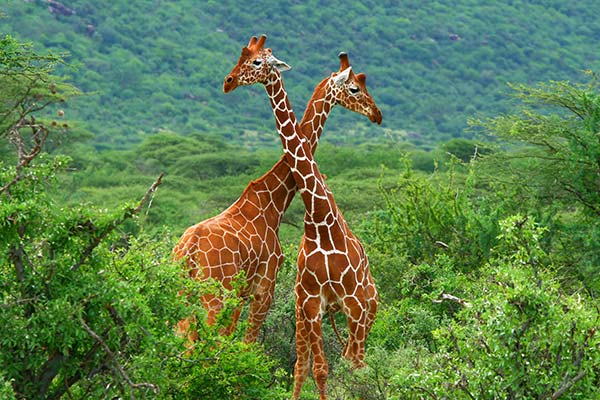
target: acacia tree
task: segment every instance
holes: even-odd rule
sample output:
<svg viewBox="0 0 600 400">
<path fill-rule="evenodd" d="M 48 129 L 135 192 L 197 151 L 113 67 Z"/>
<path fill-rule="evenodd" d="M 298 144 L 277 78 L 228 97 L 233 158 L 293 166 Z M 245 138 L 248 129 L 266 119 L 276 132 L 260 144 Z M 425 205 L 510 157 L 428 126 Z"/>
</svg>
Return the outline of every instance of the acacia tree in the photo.
<svg viewBox="0 0 600 400">
<path fill-rule="evenodd" d="M 483 121 L 471 121 L 482 126 L 491 134 L 503 139 L 528 145 L 525 150 L 506 155 L 504 159 L 522 160 L 526 158 L 530 161 L 527 166 L 539 174 L 535 182 L 551 200 L 562 199 L 569 202 L 578 204 L 595 217 L 600 217 L 600 140 L 598 136 L 600 129 L 600 96 L 597 75 L 590 71 L 586 72 L 591 78 L 587 84 L 575 84 L 568 82 L 555 82 L 543 83 L 533 87 L 521 84 L 511 85 L 517 98 L 530 107 L 524 107 L 519 114 L 505 115 Z"/>
<path fill-rule="evenodd" d="M 552 229 L 548 237 L 555 254 L 568 268 L 563 270 L 594 292 L 600 290 L 597 268 L 600 263 L 600 253 L 597 249 L 600 245 L 600 94 L 597 74 L 587 70 L 588 82 L 583 84 L 553 81 L 532 86 L 520 84 L 512 85 L 516 98 L 523 102 L 520 112 L 484 120 L 472 120 L 470 125 L 483 130 L 486 134 L 512 144 L 509 150 L 487 157 L 488 166 L 496 181 L 516 192 L 524 193 L 523 198 L 525 203 L 535 199 L 536 212 L 545 214 L 543 218 Z"/>
</svg>

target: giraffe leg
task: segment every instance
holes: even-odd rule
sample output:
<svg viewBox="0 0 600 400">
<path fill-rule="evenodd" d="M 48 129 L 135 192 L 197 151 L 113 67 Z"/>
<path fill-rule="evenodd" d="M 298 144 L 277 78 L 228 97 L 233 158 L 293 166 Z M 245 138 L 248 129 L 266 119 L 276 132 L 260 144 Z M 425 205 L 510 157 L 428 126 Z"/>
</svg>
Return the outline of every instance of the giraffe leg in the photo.
<svg viewBox="0 0 600 400">
<path fill-rule="evenodd" d="M 354 368 L 361 368 L 366 365 L 364 360 L 365 354 L 365 334 L 366 328 L 364 324 L 349 320 L 349 327 L 350 333 L 344 350 L 343 357 L 347 360 L 352 362 Z"/>
<path fill-rule="evenodd" d="M 364 358 L 365 354 L 365 344 L 367 332 L 370 327 L 367 327 L 369 320 L 366 303 L 357 300 L 355 297 L 350 297 L 344 300 L 344 312 L 346 313 L 349 330 L 349 336 L 342 355 L 345 359 L 352 362 L 355 368 L 360 368 L 365 366 Z"/>
<path fill-rule="evenodd" d="M 190 316 L 181 320 L 177 322 L 174 329 L 177 336 L 182 337 L 187 337 L 188 341 L 187 347 L 191 347 L 194 342 L 198 340 L 198 335 L 196 330 L 192 329 L 192 325 L 195 325 L 196 320 L 194 316 Z M 178 292 L 178 296 L 184 296 L 185 292 L 181 290 Z"/>
<path fill-rule="evenodd" d="M 259 287 L 250 303 L 249 318 L 248 316 L 249 325 L 246 332 L 244 340 L 245 343 L 254 343 L 258 338 L 259 332 L 269 310 L 273 299 L 274 283 L 268 279 L 263 279 Z"/>
<path fill-rule="evenodd" d="M 303 302 L 302 306 L 302 313 L 304 317 L 304 330 L 308 338 L 313 359 L 313 364 L 312 368 L 313 374 L 319 393 L 319 398 L 322 400 L 326 399 L 326 384 L 328 373 L 328 366 L 323 348 L 322 329 L 321 301 L 319 297 L 314 297 Z"/>
<path fill-rule="evenodd" d="M 366 330 L 365 334 L 367 337 L 369 333 L 374 322 L 376 316 L 378 305 L 377 295 L 375 294 L 369 298 L 367 302 L 367 311 Z"/>
<path fill-rule="evenodd" d="M 248 319 L 249 323 L 244 340 L 245 343 L 254 343 L 258 338 L 260 329 L 266 317 L 271 305 L 274 295 L 276 276 L 283 262 L 282 251 L 278 246 L 272 255 L 261 267 L 257 273 L 260 279 L 253 290 Z"/>
<path fill-rule="evenodd" d="M 194 316 L 189 317 L 182 320 L 178 321 L 175 329 L 176 334 L 180 337 L 188 336 L 187 337 L 189 344 L 190 345 L 198 340 L 198 334 L 196 330 L 191 327 L 196 321 Z"/>
<path fill-rule="evenodd" d="M 311 323 L 311 327 L 310 329 L 311 333 L 309 336 L 311 340 L 311 350 L 313 354 L 313 374 L 318 390 L 320 399 L 322 400 L 326 399 L 326 384 L 328 373 L 328 365 L 324 353 L 322 335 L 321 324 L 321 320 Z"/>
<path fill-rule="evenodd" d="M 296 307 L 296 350 L 297 358 L 294 369 L 294 387 L 292 400 L 296 400 L 299 399 L 303 385 L 308 375 L 310 365 L 310 358 L 311 352 L 308 334 L 305 328 L 303 319 L 299 314 L 298 307 Z"/>
<path fill-rule="evenodd" d="M 191 352 L 193 345 L 199 338 L 197 330 L 192 327 L 196 324 L 196 317 L 193 315 L 177 322 L 175 329 L 176 336 L 187 337 L 188 341 L 186 345 L 188 349 L 187 354 Z M 201 301 L 208 313 L 207 322 L 208 325 L 214 325 L 216 319 L 216 315 L 222 306 L 220 299 L 212 295 L 205 295 L 207 296 L 202 296 Z"/>
<path fill-rule="evenodd" d="M 241 307 L 236 307 L 233 312 L 232 315 L 232 320 L 230 324 L 224 327 L 220 330 L 220 335 L 223 336 L 228 336 L 232 334 L 235 329 L 236 326 L 238 321 L 241 314 Z"/>
<path fill-rule="evenodd" d="M 222 299 L 217 296 L 213 294 L 208 294 L 201 296 L 201 301 L 204 307 L 207 311 L 207 319 L 206 321 L 209 326 L 213 326 L 216 322 L 218 313 L 220 312 L 223 306 Z"/>
</svg>

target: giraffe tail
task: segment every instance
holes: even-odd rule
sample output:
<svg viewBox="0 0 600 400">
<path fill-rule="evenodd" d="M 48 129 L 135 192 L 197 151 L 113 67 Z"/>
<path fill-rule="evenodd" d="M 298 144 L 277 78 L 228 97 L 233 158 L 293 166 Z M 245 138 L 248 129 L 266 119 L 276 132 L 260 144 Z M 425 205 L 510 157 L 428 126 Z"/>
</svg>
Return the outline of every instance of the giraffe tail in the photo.
<svg viewBox="0 0 600 400">
<path fill-rule="evenodd" d="M 331 310 L 329 310 L 329 315 L 332 327 L 341 345 L 344 346 L 344 343 L 340 335 L 335 322 L 334 316 L 334 312 Z"/>
</svg>

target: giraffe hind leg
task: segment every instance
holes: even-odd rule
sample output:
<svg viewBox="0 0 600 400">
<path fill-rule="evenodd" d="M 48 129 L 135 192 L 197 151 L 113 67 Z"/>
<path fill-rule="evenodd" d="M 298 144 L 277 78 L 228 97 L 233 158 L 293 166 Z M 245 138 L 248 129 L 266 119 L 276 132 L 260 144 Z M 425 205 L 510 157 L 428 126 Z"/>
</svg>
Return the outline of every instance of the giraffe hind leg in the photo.
<svg viewBox="0 0 600 400">
<path fill-rule="evenodd" d="M 294 372 L 294 386 L 292 399 L 296 400 L 300 398 L 302 387 L 307 378 L 310 366 L 311 349 L 308 334 L 305 328 L 303 318 L 299 315 L 298 308 L 296 306 L 296 354 L 297 358 L 295 363 Z"/>
<path fill-rule="evenodd" d="M 360 368 L 365 366 L 364 358 L 365 356 L 365 345 L 367 332 L 370 328 L 369 324 L 370 320 L 365 302 L 360 301 L 354 297 L 350 297 L 344 301 L 344 313 L 346 314 L 349 331 L 348 338 L 342 355 L 344 359 L 351 361 L 355 368 Z"/>
</svg>

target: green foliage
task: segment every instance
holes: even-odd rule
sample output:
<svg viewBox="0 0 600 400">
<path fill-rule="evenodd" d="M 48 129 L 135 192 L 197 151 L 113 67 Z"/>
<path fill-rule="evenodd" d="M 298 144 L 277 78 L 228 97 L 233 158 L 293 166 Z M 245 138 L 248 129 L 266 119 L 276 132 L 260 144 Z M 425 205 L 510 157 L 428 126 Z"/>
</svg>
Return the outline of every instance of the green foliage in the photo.
<svg viewBox="0 0 600 400">
<path fill-rule="evenodd" d="M 443 301 L 455 304 L 457 311 L 452 317 L 425 322 L 433 338 L 432 345 L 424 346 L 410 334 L 419 331 L 400 321 L 409 320 L 414 314 L 404 307 L 394 307 L 379 314 L 370 339 L 371 347 L 367 350 L 369 367 L 354 373 L 345 367 L 333 374 L 332 389 L 340 397 L 354 399 L 431 399 L 562 398 L 583 399 L 596 398 L 598 393 L 600 358 L 597 330 L 600 314 L 590 298 L 581 293 L 570 295 L 563 292 L 552 270 L 549 258 L 539 244 L 545 230 L 531 218 L 515 215 L 500 222 L 501 232 L 487 264 L 483 265 L 484 273 L 470 275 L 460 283 L 462 290 L 461 296 L 446 296 Z M 432 310 L 442 304 L 422 299 L 420 310 Z M 441 265 L 436 275 L 442 275 L 449 271 Z M 390 339 L 397 341 L 390 347 Z"/>
<path fill-rule="evenodd" d="M 600 192 L 597 177 L 600 172 L 598 161 L 600 154 L 600 145 L 597 134 L 600 129 L 600 97 L 597 77 L 590 71 L 592 78 L 587 84 L 574 84 L 567 82 L 552 82 L 536 86 L 512 85 L 518 99 L 535 107 L 534 109 L 523 108 L 520 114 L 506 115 L 483 121 L 471 121 L 482 127 L 488 133 L 510 141 L 523 143 L 529 146 L 516 154 L 501 154 L 500 158 L 511 166 L 520 167 L 512 160 L 526 157 L 529 161 L 526 166 L 537 179 L 533 182 L 549 201 L 565 199 L 571 203 L 577 203 L 595 216 L 600 216 Z"/>
<path fill-rule="evenodd" d="M 595 398 L 598 393 L 600 359 L 597 349 L 600 344 L 596 331 L 600 316 L 597 309 L 589 306 L 584 294 L 564 295 L 552 275 L 548 273 L 548 261 L 539 245 L 539 239 L 543 232 L 530 218 L 516 216 L 503 221 L 501 241 L 496 250 L 498 255 L 490 260 L 488 276 L 474 285 L 472 289 L 473 303 L 460 313 L 456 322 L 438 330 L 435 334 L 446 352 L 451 356 L 445 366 L 449 382 L 456 382 L 451 389 L 461 398 L 557 398 L 564 393 L 570 398 Z"/>
<path fill-rule="evenodd" d="M 452 139 L 447 142 L 441 144 L 441 148 L 450 155 L 466 163 L 481 156 L 489 153 L 490 149 L 484 144 L 465 139 Z"/>
<path fill-rule="evenodd" d="M 5 380 L 3 375 L 0 375 L 0 397 L 7 400 L 16 400 L 16 398 L 11 382 Z"/>
<path fill-rule="evenodd" d="M 405 159 L 405 168 L 399 177 L 395 186 L 389 188 L 381 187 L 381 192 L 386 201 L 386 209 L 374 213 L 373 218 L 364 225 L 375 257 L 374 268 L 381 268 L 381 273 L 394 275 L 409 263 L 434 263 L 439 255 L 449 254 L 454 263 L 464 271 L 470 271 L 479 267 L 488 254 L 496 235 L 496 227 L 495 223 L 504 210 L 496 197 L 479 196 L 479 191 L 474 174 L 475 163 L 465 172 L 459 164 L 451 164 L 447 172 L 436 172 L 427 179 L 411 169 L 410 160 Z M 394 282 L 390 275 L 386 282 Z"/>
<path fill-rule="evenodd" d="M 552 220 L 557 226 L 549 240 L 556 242 L 555 246 L 560 246 L 561 254 L 557 254 L 563 263 L 570 264 L 569 273 L 587 283 L 588 288 L 598 291 L 598 229 L 600 221 L 600 187 L 598 177 L 600 173 L 600 142 L 597 135 L 600 130 L 600 97 L 597 77 L 592 71 L 586 71 L 590 78 L 587 84 L 575 84 L 568 82 L 552 82 L 534 86 L 514 85 L 515 96 L 524 103 L 521 112 L 485 120 L 472 120 L 472 124 L 485 132 L 521 146 L 514 150 L 503 151 L 489 157 L 487 162 L 496 175 L 500 173 L 504 182 L 525 191 L 552 214 Z M 575 264 L 572 258 L 577 254 Z"/>
<path fill-rule="evenodd" d="M 1 7 L 7 17 L 1 21 L 3 30 L 57 52 L 68 52 L 80 68 L 68 72 L 76 85 L 92 95 L 70 104 L 70 116 L 88 122 L 95 135 L 94 146 L 131 147 L 147 134 L 166 129 L 180 133 L 211 132 L 239 144 L 278 147 L 267 101 L 254 89 L 223 95 L 220 85 L 249 36 L 265 33 L 276 54 L 295 68 L 285 78 L 294 108 L 299 114 L 317 82 L 338 67 L 336 53 L 347 50 L 356 70 L 368 74 L 369 90 L 383 111 L 385 125 L 374 128 L 364 117 L 335 111 L 336 124 L 328 127 L 323 140 L 349 144 L 388 140 L 387 135 L 430 148 L 438 142 L 463 137 L 467 118 L 475 114 L 494 115 L 510 110 L 510 102 L 505 98 L 506 82 L 528 82 L 550 80 L 557 76 L 576 81 L 580 70 L 595 67 L 599 60 L 594 39 L 598 33 L 594 17 L 600 13 L 599 2 L 587 0 L 567 4 L 559 0 L 539 2 L 483 3 L 466 0 L 437 2 L 425 5 L 415 0 L 401 2 L 384 1 L 374 4 L 335 1 L 324 5 L 313 2 L 267 1 L 249 9 L 246 4 L 230 0 L 205 2 L 200 6 L 191 0 L 158 5 L 150 0 L 131 2 L 116 0 L 107 5 L 80 0 L 62 2 L 75 13 L 64 13 L 41 0 L 31 1 L 10 1 Z"/>
<path fill-rule="evenodd" d="M 31 44 L 21 43 L 9 35 L 4 35 L 0 40 L 0 86 L 2 90 L 0 94 L 0 132 L 7 132 L 14 122 L 31 113 L 35 113 L 53 104 L 60 103 L 66 98 L 74 95 L 79 92 L 71 85 L 63 83 L 61 79 L 49 74 L 63 59 L 59 56 L 50 54 L 46 55 L 39 55 L 33 51 Z M 57 126 L 58 122 L 54 119 L 50 125 Z"/>
</svg>

